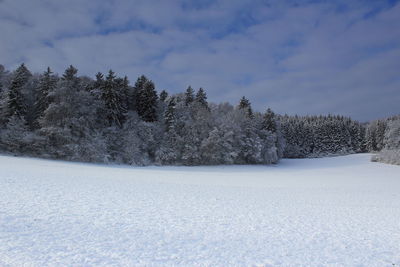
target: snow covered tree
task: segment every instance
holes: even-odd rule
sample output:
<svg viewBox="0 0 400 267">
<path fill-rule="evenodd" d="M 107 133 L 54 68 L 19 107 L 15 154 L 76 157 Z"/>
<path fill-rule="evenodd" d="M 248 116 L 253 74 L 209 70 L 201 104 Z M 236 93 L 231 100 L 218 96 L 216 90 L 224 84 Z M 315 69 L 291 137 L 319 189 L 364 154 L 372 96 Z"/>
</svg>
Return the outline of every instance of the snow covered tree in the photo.
<svg viewBox="0 0 400 267">
<path fill-rule="evenodd" d="M 3 82 L 4 77 L 6 74 L 6 72 L 4 66 L 0 64 L 0 97 L 3 90 L 4 85 Z"/>
<path fill-rule="evenodd" d="M 276 119 L 275 114 L 270 108 L 268 108 L 263 117 L 263 129 L 264 129 L 273 133 L 276 133 L 277 129 L 277 123 Z"/>
<path fill-rule="evenodd" d="M 7 117 L 11 119 L 11 116 L 15 115 L 22 118 L 26 116 L 27 109 L 24 97 L 22 93 L 23 88 L 28 82 L 32 75 L 25 65 L 21 64 L 14 73 L 8 93 L 7 113 Z"/>
<path fill-rule="evenodd" d="M 159 146 L 160 138 L 161 134 L 160 133 L 161 129 L 157 123 L 150 123 L 142 121 L 136 113 L 130 113 L 127 121 L 124 126 L 122 130 L 122 141 L 123 145 L 121 148 L 122 159 L 124 163 L 142 166 L 151 164 L 154 160 L 156 151 Z"/>
<path fill-rule="evenodd" d="M 203 164 L 213 165 L 222 164 L 234 164 L 235 160 L 238 155 L 234 148 L 234 132 L 230 130 L 223 129 L 223 128 L 214 127 L 210 132 L 208 137 L 202 141 L 200 149 L 202 157 Z"/>
<path fill-rule="evenodd" d="M 8 90 L 7 90 L 10 78 L 11 75 L 5 69 L 1 64 L 0 67 L 0 129 L 6 124 L 7 120 L 7 108 Z"/>
<path fill-rule="evenodd" d="M 248 114 L 244 109 L 238 109 L 233 112 L 234 123 L 240 127 L 235 131 L 236 142 L 238 151 L 238 156 L 235 163 L 242 164 L 258 164 L 262 163 L 263 159 L 263 142 L 258 134 L 257 127 L 257 122 L 249 119 Z"/>
<path fill-rule="evenodd" d="M 103 87 L 105 83 L 104 78 L 104 74 L 100 72 L 97 72 L 95 76 L 95 80 L 90 88 L 90 91 L 95 90 L 99 90 L 97 91 L 103 92 Z"/>
<path fill-rule="evenodd" d="M 192 107 L 188 109 L 187 117 L 184 121 L 183 126 L 180 130 L 181 134 L 183 138 L 184 142 L 182 153 L 182 160 L 183 164 L 188 165 L 199 165 L 201 162 L 201 158 L 200 147 L 203 140 L 208 136 L 210 129 L 209 119 L 210 115 L 208 108 L 205 107 L 199 103 L 195 103 Z"/>
<path fill-rule="evenodd" d="M 386 149 L 400 149 L 400 116 L 399 118 L 390 120 L 388 121 L 384 137 L 384 145 Z"/>
<path fill-rule="evenodd" d="M 48 69 L 43 75 L 31 74 L 23 64 L 12 74 L 0 67 L 0 113 L 0 150 L 28 155 L 86 161 L 126 163 L 136 165 L 160 164 L 187 165 L 216 164 L 268 164 L 275 163 L 282 157 L 316 157 L 365 151 L 365 145 L 370 150 L 381 150 L 382 161 L 392 161 L 398 154 L 396 137 L 398 132 L 389 119 L 370 123 L 367 128 L 362 124 L 342 116 L 277 116 L 270 108 L 263 114 L 253 111 L 249 100 L 243 97 L 236 108 L 226 102 L 218 105 L 207 102 L 206 92 L 201 87 L 195 95 L 191 86 L 184 92 L 169 97 L 166 91 L 161 92 L 159 100 L 152 82 L 142 75 L 137 80 L 134 87 L 129 86 L 128 77 L 119 78 L 111 70 L 106 77 L 101 73 L 97 73 L 94 80 L 84 76 L 78 77 L 76 68 L 70 66 L 60 79 Z M 32 113 L 39 123 L 36 128 L 32 128 Z"/>
<path fill-rule="evenodd" d="M 313 134 L 312 128 L 302 119 L 296 116 L 293 117 L 285 116 L 281 118 L 282 122 L 282 133 L 286 142 L 286 145 L 283 156 L 286 158 L 302 158 L 310 155 L 312 150 L 314 146 L 314 142 L 309 142 L 314 139 Z"/>
<path fill-rule="evenodd" d="M 124 76 L 124 78 L 119 78 L 119 77 L 115 80 L 117 88 L 118 88 L 121 105 L 123 109 L 123 118 L 125 121 L 126 113 L 126 112 L 130 110 L 133 111 L 135 106 L 134 98 L 133 93 L 133 88 L 129 85 L 129 81 L 127 76 Z"/>
<path fill-rule="evenodd" d="M 168 92 L 166 90 L 162 90 L 160 94 L 160 101 L 165 102 L 168 97 Z"/>
<path fill-rule="evenodd" d="M 65 71 L 62 77 L 62 80 L 73 84 L 76 88 L 77 85 L 78 79 L 76 76 L 78 71 L 74 66 L 70 65 Z"/>
<path fill-rule="evenodd" d="M 142 75 L 142 76 L 138 78 L 137 82 L 135 83 L 136 99 L 136 108 L 139 115 L 144 121 L 149 122 L 153 122 L 157 120 L 157 102 L 158 96 L 153 82 Z"/>
<path fill-rule="evenodd" d="M 386 127 L 387 122 L 383 120 L 379 120 L 377 121 L 376 134 L 376 139 L 377 149 L 378 151 L 384 148 L 385 145 L 384 142 Z"/>
<path fill-rule="evenodd" d="M 318 157 L 330 155 L 338 155 L 359 152 L 363 149 L 364 135 L 363 127 L 350 119 L 339 116 L 327 115 L 329 116 L 308 116 L 304 117 L 294 116 L 293 117 L 285 116 L 281 117 L 282 121 L 282 132 L 285 139 L 286 145 L 284 153 L 284 157 L 294 158 L 309 157 Z"/>
<path fill-rule="evenodd" d="M 249 100 L 243 96 L 240 101 L 238 107 L 240 110 L 244 110 L 247 115 L 249 118 L 253 118 L 253 112 L 251 106 L 251 104 Z"/>
<path fill-rule="evenodd" d="M 174 128 L 172 129 L 166 133 L 165 132 L 160 145 L 157 149 L 155 153 L 155 163 L 159 165 L 181 165 L 181 150 L 179 146 L 182 144 L 182 137 L 178 135 Z"/>
<path fill-rule="evenodd" d="M 207 109 L 210 107 L 208 107 L 207 96 L 203 88 L 199 88 L 199 90 L 197 91 L 195 99 L 196 103 L 200 104 L 200 106 L 202 106 Z"/>
<path fill-rule="evenodd" d="M 386 125 L 386 129 L 384 137 L 384 148 L 376 155 L 372 156 L 372 161 L 377 161 L 391 164 L 395 164 L 400 165 L 400 116 L 388 119 Z"/>
<path fill-rule="evenodd" d="M 167 108 L 164 114 L 164 119 L 166 127 L 166 132 L 168 132 L 174 129 L 175 127 L 176 120 L 175 111 L 176 106 L 175 99 L 173 96 L 169 101 Z"/>
<path fill-rule="evenodd" d="M 173 164 L 179 164 L 181 156 L 181 151 L 180 147 L 183 141 L 181 136 L 180 138 L 177 131 L 178 123 L 176 111 L 176 99 L 173 95 L 170 99 L 169 97 L 168 105 L 164 113 L 164 121 L 165 127 L 164 134 L 161 141 L 160 145 L 155 153 L 155 159 L 156 163 L 161 165 L 166 164 L 168 165 Z"/>
<path fill-rule="evenodd" d="M 102 87 L 101 86 L 102 92 L 102 100 L 104 101 L 105 107 L 106 117 L 110 126 L 115 125 L 121 128 L 125 118 L 126 108 L 127 104 L 123 102 L 123 94 L 126 89 L 126 85 L 122 79 L 117 79 L 114 72 L 110 70 L 106 78 Z"/>
<path fill-rule="evenodd" d="M 285 143 L 283 135 L 282 135 L 280 122 L 278 121 L 277 117 L 273 111 L 272 111 L 269 107 L 263 116 L 262 124 L 261 129 L 271 133 L 269 140 L 273 139 L 277 150 L 277 154 L 278 158 L 282 158 L 284 153 Z"/>
<path fill-rule="evenodd" d="M 185 94 L 185 104 L 187 105 L 191 104 L 194 100 L 194 91 L 191 86 L 189 86 L 186 91 Z"/>
<path fill-rule="evenodd" d="M 386 128 L 386 122 L 383 120 L 375 120 L 377 121 L 373 121 L 367 126 L 366 133 L 366 138 L 365 136 L 366 142 L 366 146 L 367 150 L 371 152 L 376 151 L 380 151 L 384 146 L 384 136 Z"/>
<path fill-rule="evenodd" d="M 97 115 L 96 111 L 99 104 L 90 92 L 82 89 L 80 85 L 80 80 L 76 75 L 78 70 L 71 65 L 65 72 L 62 78 L 55 89 L 48 94 L 52 101 L 44 112 L 42 119 L 40 121 L 40 131 L 47 139 L 47 150 L 53 157 L 72 160 L 91 161 L 104 161 L 107 157 L 107 153 L 105 150 L 105 144 L 100 133 L 96 129 L 95 124 Z"/>
<path fill-rule="evenodd" d="M 57 79 L 52 73 L 51 69 L 48 66 L 47 71 L 44 72 L 39 81 L 38 85 L 36 89 L 38 93 L 37 94 L 37 99 L 35 105 L 36 107 L 35 126 L 38 127 L 39 121 L 41 117 L 42 117 L 44 112 L 48 107 L 51 101 L 49 94 L 51 92 L 55 89 L 57 83 Z"/>
<path fill-rule="evenodd" d="M 5 129 L 2 131 L 0 131 L 0 146 L 2 150 L 19 154 L 26 152 L 26 148 L 27 143 L 25 141 L 26 137 L 28 133 L 28 129 L 27 124 L 24 118 L 15 114 L 10 117 Z"/>
</svg>

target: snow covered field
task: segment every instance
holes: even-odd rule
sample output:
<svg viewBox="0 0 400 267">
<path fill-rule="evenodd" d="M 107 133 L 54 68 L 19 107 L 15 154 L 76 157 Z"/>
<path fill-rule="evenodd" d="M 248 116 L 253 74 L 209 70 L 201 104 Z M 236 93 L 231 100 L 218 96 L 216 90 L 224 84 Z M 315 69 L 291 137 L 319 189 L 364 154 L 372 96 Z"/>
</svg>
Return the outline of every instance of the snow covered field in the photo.
<svg viewBox="0 0 400 267">
<path fill-rule="evenodd" d="M 0 156 L 0 266 L 156 266 L 160 265 L 203 266 L 370 266 L 400 266 L 400 167 L 369 162 L 370 154 L 359 154 L 349 156 L 319 159 L 282 160 L 280 164 L 272 166 L 166 167 L 145 167 L 105 166 Z"/>
</svg>

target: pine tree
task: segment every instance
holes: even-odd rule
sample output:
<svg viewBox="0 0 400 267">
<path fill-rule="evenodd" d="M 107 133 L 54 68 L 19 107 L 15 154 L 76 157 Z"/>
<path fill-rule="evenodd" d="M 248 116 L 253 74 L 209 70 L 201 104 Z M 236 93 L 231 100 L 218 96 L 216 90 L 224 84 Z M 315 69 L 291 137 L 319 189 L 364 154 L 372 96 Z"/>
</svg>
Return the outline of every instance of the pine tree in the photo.
<svg viewBox="0 0 400 267">
<path fill-rule="evenodd" d="M 121 101 L 123 104 L 124 112 L 126 112 L 129 110 L 133 110 L 134 105 L 131 100 L 132 98 L 132 89 L 129 85 L 130 82 L 129 81 L 128 77 L 125 75 L 123 79 L 122 79 L 120 83 L 121 91 Z"/>
<path fill-rule="evenodd" d="M 145 83 L 149 82 L 148 81 L 147 77 L 143 75 L 139 76 L 141 77 L 138 77 L 135 83 L 133 90 L 133 97 L 132 101 L 134 101 L 135 107 L 137 110 L 138 100 L 138 96 L 140 91 L 143 90 Z"/>
<path fill-rule="evenodd" d="M 179 123 L 176 112 L 177 105 L 176 101 L 178 100 L 174 97 L 171 97 L 168 102 L 168 105 L 164 113 L 165 130 L 163 137 L 159 146 L 156 150 L 155 155 L 155 160 L 157 164 L 180 164 L 181 154 L 181 147 L 183 143 L 183 139 L 178 133 L 179 129 L 178 125 Z"/>
<path fill-rule="evenodd" d="M 0 64 L 0 96 L 1 98 L 1 94 L 3 90 L 3 78 L 5 75 L 5 70 L 4 66 Z"/>
<path fill-rule="evenodd" d="M 195 99 L 196 103 L 200 104 L 200 106 L 205 107 L 203 108 L 209 109 L 207 100 L 207 96 L 203 88 L 199 88 L 198 93 L 197 91 Z"/>
<path fill-rule="evenodd" d="M 120 101 L 123 108 L 124 112 L 125 113 L 129 111 L 129 110 L 133 111 L 135 110 L 136 100 L 136 96 L 135 92 L 134 87 L 130 86 L 130 82 L 127 76 L 122 77 L 124 78 L 116 78 L 117 87 L 119 92 Z M 127 119 L 125 115 L 126 114 L 124 114 L 123 118 L 124 122 Z"/>
<path fill-rule="evenodd" d="M 168 92 L 166 90 L 162 90 L 160 94 L 160 101 L 165 102 L 168 97 Z"/>
<path fill-rule="evenodd" d="M 185 104 L 187 105 L 191 104 L 194 100 L 194 91 L 191 86 L 189 86 L 186 91 L 185 94 Z"/>
<path fill-rule="evenodd" d="M 377 121 L 376 134 L 376 147 L 378 151 L 382 150 L 384 147 L 384 139 L 386 128 L 386 126 L 387 122 L 383 120 L 379 120 Z"/>
<path fill-rule="evenodd" d="M 96 79 L 94 83 L 93 82 L 93 86 L 92 90 L 97 90 L 95 89 L 102 91 L 103 91 L 104 81 L 104 75 L 100 72 L 99 72 L 95 75 Z"/>
<path fill-rule="evenodd" d="M 168 132 L 174 129 L 175 123 L 176 122 L 175 111 L 176 106 L 175 99 L 173 96 L 169 101 L 167 108 L 164 114 L 164 119 L 166 127 L 166 131 Z"/>
<path fill-rule="evenodd" d="M 22 93 L 22 89 L 28 82 L 28 81 L 32 75 L 25 65 L 21 64 L 17 69 L 14 74 L 11 83 L 8 94 L 7 112 L 8 118 L 14 115 L 21 117 L 25 117 L 27 109 L 24 97 Z"/>
<path fill-rule="evenodd" d="M 72 82 L 76 83 L 77 82 L 77 78 L 76 75 L 78 71 L 76 68 L 71 65 L 65 70 L 65 71 L 62 77 L 63 80 Z"/>
<path fill-rule="evenodd" d="M 144 121 L 149 122 L 153 122 L 157 120 L 157 112 L 156 114 L 157 106 L 157 101 L 158 97 L 155 88 L 154 83 L 146 78 L 145 76 L 140 76 L 135 84 L 135 91 L 137 91 L 136 102 L 136 108 L 139 115 Z"/>
<path fill-rule="evenodd" d="M 118 107 L 117 112 L 120 123 L 122 124 L 125 122 L 126 118 L 126 114 L 128 110 L 129 104 L 130 106 L 129 99 L 129 81 L 126 75 L 123 79 L 119 77 L 114 80 L 116 99 L 117 98 Z"/>
<path fill-rule="evenodd" d="M 276 133 L 277 129 L 277 122 L 275 116 L 275 114 L 269 107 L 263 117 L 263 129 L 264 129 L 273 133 Z"/>
<path fill-rule="evenodd" d="M 240 110 L 244 110 L 246 114 L 249 118 L 253 118 L 253 112 L 251 106 L 251 104 L 249 100 L 243 96 L 240 101 L 238 107 Z"/>
<path fill-rule="evenodd" d="M 43 115 L 44 112 L 48 107 L 51 101 L 49 94 L 51 92 L 55 89 L 57 83 L 57 79 L 56 78 L 52 73 L 51 69 L 48 67 L 41 77 L 37 88 L 38 95 L 37 96 L 37 100 L 35 104 L 36 108 L 35 120 L 36 122 L 36 127 L 38 127 L 38 122 Z"/>
<path fill-rule="evenodd" d="M 121 127 L 123 123 L 125 115 L 126 108 L 123 102 L 122 92 L 125 90 L 126 91 L 124 80 L 116 77 L 115 73 L 111 69 L 106 78 L 102 87 L 102 93 L 101 97 L 105 105 L 106 117 L 110 126 L 115 125 Z"/>
<path fill-rule="evenodd" d="M 263 141 L 260 137 L 257 128 L 256 121 L 252 119 L 249 120 L 248 114 L 236 111 L 238 113 L 236 123 L 241 127 L 237 133 L 239 149 L 238 162 L 236 163 L 243 164 L 258 164 L 263 163 L 263 150 L 264 146 Z"/>
</svg>

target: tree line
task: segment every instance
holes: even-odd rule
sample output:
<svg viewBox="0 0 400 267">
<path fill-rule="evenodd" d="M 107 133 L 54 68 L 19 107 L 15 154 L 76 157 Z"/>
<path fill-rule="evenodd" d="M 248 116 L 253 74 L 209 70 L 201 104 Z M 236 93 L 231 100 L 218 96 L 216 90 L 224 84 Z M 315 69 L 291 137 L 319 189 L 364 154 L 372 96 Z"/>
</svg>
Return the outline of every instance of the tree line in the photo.
<svg viewBox="0 0 400 267">
<path fill-rule="evenodd" d="M 280 158 L 315 157 L 363 152 L 381 149 L 385 146 L 378 140 L 371 141 L 369 126 L 341 116 L 310 116 L 306 117 L 279 115 L 268 109 L 263 113 L 253 111 L 250 101 L 246 97 L 242 97 L 235 106 L 228 103 L 209 103 L 204 88 L 194 90 L 190 85 L 184 92 L 171 95 L 165 90 L 158 93 L 153 82 L 145 76 L 139 76 L 132 86 L 127 77 L 118 77 L 111 69 L 107 74 L 97 73 L 94 79 L 84 76 L 78 76 L 78 70 L 72 66 L 68 67 L 60 77 L 49 68 L 41 74 L 32 74 L 25 65 L 21 64 L 15 71 L 8 71 L 0 64 L 0 152 L 14 154 L 77 161 L 122 163 L 136 165 L 204 165 L 227 164 L 266 164 L 277 163 Z"/>
<path fill-rule="evenodd" d="M 400 115 L 384 119 L 372 121 L 369 124 L 366 131 L 366 136 L 365 138 L 368 151 L 379 152 L 371 158 L 374 161 L 400 165 Z"/>
</svg>

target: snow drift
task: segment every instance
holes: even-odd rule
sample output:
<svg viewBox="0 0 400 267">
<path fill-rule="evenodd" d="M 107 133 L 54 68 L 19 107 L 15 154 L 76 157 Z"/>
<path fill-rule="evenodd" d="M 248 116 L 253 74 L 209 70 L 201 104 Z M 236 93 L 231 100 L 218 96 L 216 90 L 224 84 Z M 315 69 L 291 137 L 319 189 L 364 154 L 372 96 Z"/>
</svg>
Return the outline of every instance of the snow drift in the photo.
<svg viewBox="0 0 400 267">
<path fill-rule="evenodd" d="M 368 153 L 334 158 L 284 160 L 277 166 L 161 167 L 137 167 L 105 166 L 0 156 L 0 266 L 150 266 L 167 265 L 190 266 L 196 265 L 229 266 L 237 265 L 276 266 L 327 266 L 389 266 L 400 264 L 400 167 L 370 162 Z"/>
</svg>

